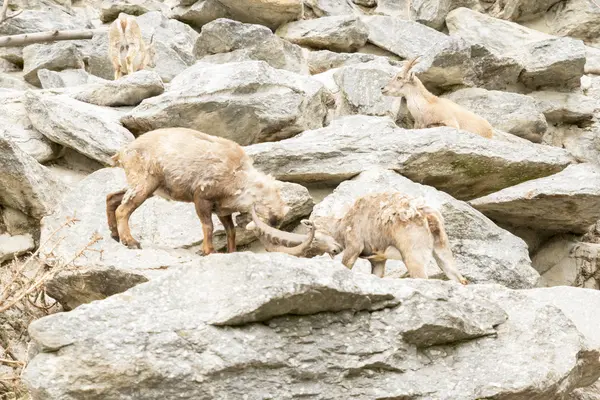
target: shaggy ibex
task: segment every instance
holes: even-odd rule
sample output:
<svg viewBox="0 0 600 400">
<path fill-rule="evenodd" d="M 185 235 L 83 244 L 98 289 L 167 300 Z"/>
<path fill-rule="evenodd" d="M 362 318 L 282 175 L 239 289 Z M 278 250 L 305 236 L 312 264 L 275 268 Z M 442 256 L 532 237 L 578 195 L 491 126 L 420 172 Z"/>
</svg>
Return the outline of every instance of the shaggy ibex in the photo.
<svg viewBox="0 0 600 400">
<path fill-rule="evenodd" d="M 106 199 L 108 224 L 113 238 L 130 248 L 140 248 L 140 244 L 132 237 L 128 221 L 134 210 L 155 193 L 161 197 L 184 202 L 193 202 L 202 225 L 204 237 L 203 250 L 206 255 L 214 252 L 212 237 L 213 232 L 212 211 L 216 214 L 224 226 L 227 237 L 227 248 L 230 253 L 236 251 L 235 228 L 232 218 L 234 212 L 250 212 L 254 205 L 259 214 L 277 227 L 290 209 L 282 200 L 280 192 L 281 183 L 272 177 L 256 170 L 241 146 L 232 141 L 186 128 L 166 128 L 147 132 L 122 148 L 113 158 L 116 164 L 124 169 L 130 188 L 109 194 Z"/>
<path fill-rule="evenodd" d="M 414 129 L 419 129 L 440 126 L 448 126 L 474 133 L 488 139 L 492 138 L 493 132 L 492 127 L 488 121 L 455 103 L 448 99 L 440 98 L 428 91 L 418 77 L 411 71 L 419 57 L 416 57 L 406 62 L 401 72 L 388 83 L 382 90 L 382 95 L 400 97 L 405 96 L 407 103 L 407 107 L 415 121 Z"/>
<path fill-rule="evenodd" d="M 147 66 L 154 67 L 154 55 L 153 34 L 147 47 L 142 37 L 141 31 L 135 17 L 124 14 L 120 14 L 118 18 L 111 24 L 108 32 L 109 38 L 109 57 L 113 65 L 115 80 L 123 76 L 146 68 Z"/>
<path fill-rule="evenodd" d="M 438 211 L 424 204 L 422 199 L 409 197 L 397 192 L 383 192 L 359 197 L 341 219 L 325 218 L 316 233 L 312 247 L 319 253 L 337 254 L 341 248 L 345 248 L 342 263 L 350 269 L 359 257 L 368 259 L 371 264 L 373 274 L 379 277 L 383 277 L 387 256 L 385 251 L 392 247 L 398 250 L 412 278 L 427 278 L 426 267 L 432 255 L 449 279 L 465 284 L 466 280 L 456 268 L 445 230 L 442 216 Z M 253 213 L 253 221 L 245 228 L 258 231 L 259 238 L 268 251 L 279 251 L 298 256 L 307 256 L 306 247 L 307 235 L 295 235 L 269 227 L 265 224 Z M 321 239 L 317 239 L 317 234 L 321 234 Z M 324 240 L 329 235 L 330 241 Z M 285 246 L 296 246 L 291 248 Z"/>
</svg>

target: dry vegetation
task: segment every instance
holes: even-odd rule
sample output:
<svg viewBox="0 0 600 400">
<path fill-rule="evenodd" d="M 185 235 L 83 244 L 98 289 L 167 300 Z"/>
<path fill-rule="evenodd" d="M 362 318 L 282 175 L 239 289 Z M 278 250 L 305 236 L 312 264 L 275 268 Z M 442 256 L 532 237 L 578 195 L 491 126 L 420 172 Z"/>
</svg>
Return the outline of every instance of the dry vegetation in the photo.
<svg viewBox="0 0 600 400">
<path fill-rule="evenodd" d="M 0 400 L 13 400 L 30 398 L 20 379 L 20 375 L 27 362 L 27 345 L 29 341 L 27 330 L 28 325 L 34 320 L 53 313 L 61 311 L 60 305 L 46 294 L 45 283 L 56 274 L 74 267 L 74 261 L 83 256 L 88 251 L 98 251 L 91 247 L 101 239 L 101 235 L 94 235 L 86 245 L 81 249 L 69 260 L 63 260 L 53 255 L 53 249 L 64 239 L 59 235 L 63 229 L 77 223 L 77 218 L 70 217 L 39 246 L 38 250 L 26 257 L 15 259 L 0 267 Z M 50 249 L 42 254 L 40 249 Z"/>
</svg>

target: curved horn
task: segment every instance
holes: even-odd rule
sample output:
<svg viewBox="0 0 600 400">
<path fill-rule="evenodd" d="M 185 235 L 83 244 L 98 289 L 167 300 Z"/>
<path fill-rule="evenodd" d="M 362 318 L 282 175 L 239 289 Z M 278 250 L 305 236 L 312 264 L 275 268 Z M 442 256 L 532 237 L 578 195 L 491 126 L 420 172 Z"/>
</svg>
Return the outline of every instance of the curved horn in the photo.
<svg viewBox="0 0 600 400">
<path fill-rule="evenodd" d="M 402 71 L 403 75 L 406 75 L 417 63 L 421 57 L 420 55 L 408 60 L 405 64 Z"/>
<path fill-rule="evenodd" d="M 310 227 L 308 235 L 296 234 L 279 230 L 268 225 L 259 219 L 253 206 L 251 210 L 252 221 L 256 232 L 259 239 L 267 251 L 272 252 L 281 252 L 298 256 L 307 250 L 314 238 L 316 229 L 313 223 L 304 219 L 302 223 Z M 248 223 L 247 230 L 249 225 Z"/>
</svg>

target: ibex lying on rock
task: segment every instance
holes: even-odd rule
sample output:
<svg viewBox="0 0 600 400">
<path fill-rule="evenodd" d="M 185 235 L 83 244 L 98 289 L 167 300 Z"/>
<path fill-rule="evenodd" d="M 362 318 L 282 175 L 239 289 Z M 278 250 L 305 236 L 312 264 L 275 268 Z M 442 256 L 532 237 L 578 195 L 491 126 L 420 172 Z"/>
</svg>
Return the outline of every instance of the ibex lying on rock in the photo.
<svg viewBox="0 0 600 400">
<path fill-rule="evenodd" d="M 124 168 L 129 188 L 109 194 L 106 199 L 108 224 L 113 238 L 130 248 L 140 248 L 140 244 L 132 237 L 128 222 L 131 215 L 145 200 L 154 194 L 177 201 L 193 202 L 202 225 L 204 237 L 202 250 L 206 255 L 214 252 L 212 236 L 213 232 L 212 212 L 216 213 L 226 230 L 228 252 L 236 251 L 235 228 L 232 218 L 234 212 L 249 212 L 255 206 L 259 214 L 277 227 L 290 209 L 282 200 L 280 192 L 281 183 L 254 168 L 252 161 L 238 144 L 232 141 L 186 128 L 167 128 L 147 132 L 122 148 L 113 158 L 117 165 Z"/>
<path fill-rule="evenodd" d="M 154 67 L 154 50 L 153 39 L 154 35 L 152 35 L 149 46 L 146 45 L 142 37 L 141 31 L 135 17 L 124 14 L 120 14 L 118 18 L 111 24 L 108 32 L 109 38 L 109 57 L 113 65 L 115 76 L 115 80 L 123 76 L 146 68 L 147 66 Z"/>
<path fill-rule="evenodd" d="M 448 99 L 440 98 L 428 91 L 418 77 L 411 71 L 419 57 L 416 57 L 406 62 L 401 72 L 388 83 L 381 91 L 385 96 L 406 97 L 407 107 L 415 121 L 414 129 L 419 129 L 440 126 L 447 126 L 471 132 L 490 139 L 493 133 L 492 127 L 488 121 L 455 103 Z"/>
<path fill-rule="evenodd" d="M 449 279 L 465 284 L 466 280 L 456 268 L 445 230 L 442 216 L 438 211 L 424 204 L 422 200 L 409 197 L 397 192 L 387 192 L 366 195 L 357 199 L 342 219 L 327 218 L 312 236 L 290 234 L 267 226 L 260 221 L 256 213 L 252 214 L 253 220 L 246 229 L 257 230 L 259 237 L 268 251 L 279 251 L 298 256 L 307 256 L 307 247 L 305 243 L 309 237 L 315 237 L 313 246 L 318 254 L 328 253 L 337 254 L 342 247 L 344 251 L 342 263 L 351 269 L 359 257 L 368 259 L 371 264 L 373 274 L 379 277 L 383 277 L 387 258 L 386 251 L 390 247 L 396 248 L 401 254 L 404 262 L 412 278 L 427 278 L 426 267 L 432 255 Z M 317 239 L 317 234 L 321 234 L 321 239 Z M 325 240 L 328 235 L 330 240 Z M 291 248 L 285 246 L 296 246 Z"/>
</svg>

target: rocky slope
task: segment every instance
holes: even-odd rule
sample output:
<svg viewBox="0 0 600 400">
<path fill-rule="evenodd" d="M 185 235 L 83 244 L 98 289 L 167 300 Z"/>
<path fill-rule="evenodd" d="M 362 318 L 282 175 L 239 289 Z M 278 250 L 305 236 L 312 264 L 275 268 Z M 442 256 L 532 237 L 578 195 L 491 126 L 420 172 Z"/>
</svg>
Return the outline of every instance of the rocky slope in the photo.
<svg viewBox="0 0 600 400">
<path fill-rule="evenodd" d="M 60 29 L 105 29 L 121 12 L 137 16 L 144 40 L 155 39 L 156 67 L 114 80 L 106 32 L 89 39 L 0 48 L 0 263 L 39 247 L 39 260 L 51 266 L 75 260 L 45 281 L 44 292 L 69 311 L 41 319 L 29 327 L 35 348 L 24 375 L 33 399 L 121 399 L 142 392 L 144 398 L 258 398 L 547 399 L 600 399 L 598 386 L 600 343 L 596 338 L 594 306 L 600 299 L 600 124 L 600 8 L 591 0 L 253 0 L 32 0 L 12 0 L 9 11 L 25 10 L 0 24 L 0 36 Z M 106 222 L 105 195 L 126 185 L 123 171 L 111 167 L 114 151 L 151 129 L 187 126 L 243 144 L 258 168 L 286 182 L 283 197 L 291 209 L 284 229 L 300 231 L 299 220 L 338 216 L 358 195 L 392 189 L 423 197 L 442 212 L 457 265 L 473 286 L 465 288 L 446 282 L 435 263 L 428 266 L 431 281 L 396 280 L 407 272 L 401 260 L 388 261 L 386 279 L 369 278 L 367 262 L 361 259 L 351 273 L 340 268 L 339 258 L 302 260 L 275 254 L 197 255 L 204 236 L 192 205 L 151 198 L 133 215 L 130 227 L 144 248 L 131 251 L 111 239 Z M 495 129 L 492 141 L 448 127 L 415 130 L 404 100 L 383 96 L 380 89 L 401 70 L 405 59 L 422 56 L 414 70 L 429 90 L 486 118 Z M 238 215 L 238 246 L 263 252 Z M 224 230 L 215 217 L 215 245 L 224 248 Z M 0 310 L 3 301 L 4 265 L 0 265 Z M 0 336 L 0 360 L 11 345 Z M 91 240 L 93 249 L 79 256 Z"/>
</svg>

